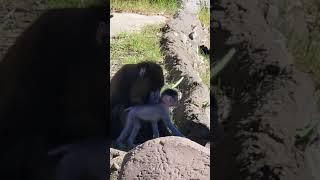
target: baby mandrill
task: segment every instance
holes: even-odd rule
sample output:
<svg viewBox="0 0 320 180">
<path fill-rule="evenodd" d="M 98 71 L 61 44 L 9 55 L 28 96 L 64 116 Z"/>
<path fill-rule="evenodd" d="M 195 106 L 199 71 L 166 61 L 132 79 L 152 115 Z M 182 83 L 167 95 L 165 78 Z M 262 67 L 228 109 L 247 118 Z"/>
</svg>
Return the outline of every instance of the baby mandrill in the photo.
<svg viewBox="0 0 320 180">
<path fill-rule="evenodd" d="M 162 92 L 159 103 L 157 104 L 138 105 L 133 107 L 127 108 L 126 111 L 129 111 L 126 119 L 125 126 L 120 135 L 117 139 L 116 142 L 117 145 L 120 145 L 124 140 L 128 136 L 127 142 L 130 147 L 136 146 L 133 144 L 141 126 L 141 121 L 151 122 L 153 134 L 153 138 L 159 137 L 158 122 L 160 119 L 164 122 L 169 129 L 173 135 L 184 137 L 182 133 L 178 130 L 172 122 L 169 115 L 169 107 L 175 106 L 178 100 L 178 94 L 176 90 L 171 89 L 167 89 Z"/>
</svg>

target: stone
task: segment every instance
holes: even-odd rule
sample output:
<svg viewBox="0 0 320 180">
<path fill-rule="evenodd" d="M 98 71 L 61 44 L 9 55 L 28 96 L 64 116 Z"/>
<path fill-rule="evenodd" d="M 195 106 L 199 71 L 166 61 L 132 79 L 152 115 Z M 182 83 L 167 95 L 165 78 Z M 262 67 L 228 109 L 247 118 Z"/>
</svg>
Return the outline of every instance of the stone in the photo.
<svg viewBox="0 0 320 180">
<path fill-rule="evenodd" d="M 119 175 L 119 180 L 142 179 L 198 179 L 202 180 L 206 179 L 210 179 L 210 151 L 209 149 L 186 138 L 171 136 L 150 140 L 140 145 L 128 152 L 124 158 L 122 166 Z"/>
</svg>

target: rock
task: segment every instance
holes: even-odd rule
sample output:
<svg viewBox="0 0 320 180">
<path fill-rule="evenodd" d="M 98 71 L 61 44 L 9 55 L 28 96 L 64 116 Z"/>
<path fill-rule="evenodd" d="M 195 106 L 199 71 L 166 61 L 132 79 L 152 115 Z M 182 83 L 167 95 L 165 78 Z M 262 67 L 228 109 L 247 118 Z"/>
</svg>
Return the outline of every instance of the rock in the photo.
<svg viewBox="0 0 320 180">
<path fill-rule="evenodd" d="M 264 179 L 279 179 L 283 180 L 298 179 L 312 179 L 310 171 L 301 152 L 295 145 L 296 129 L 300 128 L 319 118 L 314 96 L 314 86 L 307 74 L 300 72 L 294 65 L 294 59 L 286 47 L 282 37 L 274 30 L 273 23 L 267 23 L 265 16 L 260 7 L 267 3 L 267 0 L 260 1 L 242 0 L 226 0 L 218 4 L 225 9 L 221 18 L 216 17 L 221 25 L 221 29 L 215 29 L 215 49 L 216 59 L 231 47 L 236 47 L 242 50 L 234 58 L 233 63 L 229 64 L 219 76 L 219 86 L 224 92 L 230 102 L 225 102 L 225 107 L 218 105 L 220 112 L 230 108 L 229 113 L 220 113 L 224 123 L 225 136 L 223 140 L 215 150 L 215 169 L 215 178 L 220 179 L 236 179 L 240 177 L 247 180 Z M 308 35 L 304 15 L 298 7 L 286 12 L 285 16 L 281 14 L 282 20 L 283 32 L 288 35 L 292 33 L 295 40 L 305 39 Z M 278 16 L 277 7 L 270 7 L 269 12 L 269 20 L 274 21 Z M 317 164 L 316 161 L 309 164 Z M 284 9 L 279 8 L 281 13 Z M 214 85 L 218 84 L 217 80 Z"/>
<path fill-rule="evenodd" d="M 192 32 L 189 34 L 189 38 L 192 40 L 194 40 L 196 37 L 196 32 Z"/>
<path fill-rule="evenodd" d="M 117 163 L 113 162 L 111 166 L 111 170 L 115 171 L 120 169 L 120 167 Z"/>
<path fill-rule="evenodd" d="M 110 148 L 110 159 L 111 157 L 110 161 L 113 157 L 114 158 L 118 156 L 123 156 L 127 153 L 126 152 L 112 148 Z"/>
<path fill-rule="evenodd" d="M 201 48 L 201 50 L 204 54 L 209 55 L 210 53 L 210 51 L 208 47 L 204 45 L 200 45 L 199 48 L 200 50 Z"/>
<path fill-rule="evenodd" d="M 112 169 L 112 166 L 119 165 L 117 166 L 121 166 L 123 159 L 125 155 L 125 154 L 112 159 L 111 161 L 110 159 L 110 166 Z M 116 168 L 113 170 L 118 170 L 121 168 Z"/>
<path fill-rule="evenodd" d="M 312 144 L 308 147 L 307 147 L 305 152 L 306 162 L 308 169 L 310 169 L 311 175 L 315 180 L 320 179 L 320 174 L 319 170 L 320 166 L 320 141 L 318 136 L 318 140 Z M 318 131 L 320 131 L 319 129 Z"/>
<path fill-rule="evenodd" d="M 110 179 L 113 180 L 117 180 L 118 178 L 119 171 L 123 161 L 123 159 L 126 154 L 126 152 L 122 151 L 112 148 L 110 148 Z"/>
<path fill-rule="evenodd" d="M 185 34 L 181 34 L 181 41 L 184 43 L 186 43 L 188 39 L 186 35 Z"/>
<path fill-rule="evenodd" d="M 210 142 L 207 142 L 205 146 L 205 147 L 210 149 Z"/>
<path fill-rule="evenodd" d="M 276 21 L 278 20 L 279 12 L 279 8 L 273 5 L 270 5 L 268 10 L 267 17 L 266 17 L 268 22 L 269 22 L 271 26 L 276 25 Z"/>
<path fill-rule="evenodd" d="M 210 150 L 188 139 L 174 136 L 169 136 L 150 140 L 128 152 L 124 159 L 119 175 L 119 180 L 126 179 L 126 180 L 135 179 L 181 179 L 210 179 Z"/>
<path fill-rule="evenodd" d="M 185 1 L 185 7 L 172 19 L 168 23 L 163 36 L 163 42 L 162 46 L 165 57 L 165 67 L 170 73 L 167 79 L 171 82 L 177 82 L 182 76 L 185 79 L 178 85 L 183 95 L 178 105 L 173 112 L 173 117 L 176 121 L 179 129 L 189 138 L 202 145 L 209 141 L 210 123 L 210 113 L 209 106 L 205 105 L 210 103 L 209 89 L 203 82 L 200 76 L 200 72 L 203 73 L 207 72 L 207 63 L 200 57 L 199 50 L 199 46 L 204 46 L 210 48 L 208 28 L 202 28 L 201 23 L 193 11 L 192 5 L 194 2 Z M 180 34 L 180 36 L 175 36 L 176 32 Z"/>
</svg>

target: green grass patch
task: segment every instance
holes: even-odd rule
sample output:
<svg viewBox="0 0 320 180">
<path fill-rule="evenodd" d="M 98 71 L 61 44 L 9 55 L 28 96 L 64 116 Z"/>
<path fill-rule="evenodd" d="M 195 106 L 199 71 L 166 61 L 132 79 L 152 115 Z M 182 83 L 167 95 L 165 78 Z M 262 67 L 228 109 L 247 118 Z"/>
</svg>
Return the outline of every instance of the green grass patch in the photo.
<svg viewBox="0 0 320 180">
<path fill-rule="evenodd" d="M 93 6 L 99 5 L 103 5 L 103 0 L 47 0 L 47 4 L 48 8 L 83 8 Z"/>
<path fill-rule="evenodd" d="M 111 62 L 117 61 L 121 64 L 135 64 L 140 62 L 146 60 L 157 62 L 162 62 L 163 58 L 163 55 L 160 48 L 160 41 L 162 34 L 161 27 L 162 29 L 163 25 L 149 25 L 145 27 L 140 31 L 128 33 L 120 33 L 115 39 L 111 40 L 110 46 L 111 56 Z"/>
<path fill-rule="evenodd" d="M 205 3 L 200 1 L 200 9 L 198 13 L 198 17 L 201 23 L 206 27 L 210 27 L 210 12 L 209 8 Z"/>
<path fill-rule="evenodd" d="M 209 54 L 205 54 L 200 48 L 199 51 L 199 52 L 201 56 L 202 56 L 204 61 L 206 65 L 206 70 L 204 72 L 200 72 L 200 78 L 202 79 L 203 83 L 209 87 L 210 87 L 210 63 Z"/>
<path fill-rule="evenodd" d="M 170 15 L 172 15 L 177 11 L 180 6 L 180 0 L 111 0 L 110 5 L 112 9 L 112 10 L 116 11 L 131 12 L 136 12 L 148 14 L 151 13 L 162 13 Z"/>
<path fill-rule="evenodd" d="M 204 1 L 200 1 L 200 9 L 197 15 L 200 21 L 204 26 L 209 28 L 210 26 L 210 15 L 209 6 Z M 210 59 L 209 54 L 205 54 L 200 48 L 199 51 L 200 54 L 203 58 L 206 65 L 206 69 L 204 72 L 200 72 L 200 78 L 202 79 L 203 83 L 210 87 Z"/>
</svg>

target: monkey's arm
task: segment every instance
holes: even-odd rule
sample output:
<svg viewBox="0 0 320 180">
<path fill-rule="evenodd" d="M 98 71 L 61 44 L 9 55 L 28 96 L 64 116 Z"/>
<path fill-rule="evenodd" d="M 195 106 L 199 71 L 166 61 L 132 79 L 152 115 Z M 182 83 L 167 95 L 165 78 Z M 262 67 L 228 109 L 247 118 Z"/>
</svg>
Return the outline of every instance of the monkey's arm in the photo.
<svg viewBox="0 0 320 180">
<path fill-rule="evenodd" d="M 176 127 L 172 122 L 169 116 L 170 115 L 167 115 L 162 119 L 166 125 L 170 130 L 173 135 L 178 136 L 185 137 Z"/>
</svg>

